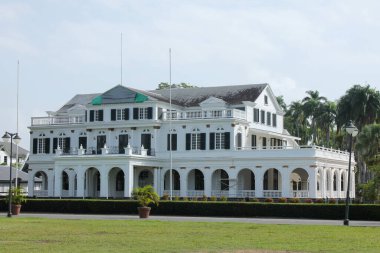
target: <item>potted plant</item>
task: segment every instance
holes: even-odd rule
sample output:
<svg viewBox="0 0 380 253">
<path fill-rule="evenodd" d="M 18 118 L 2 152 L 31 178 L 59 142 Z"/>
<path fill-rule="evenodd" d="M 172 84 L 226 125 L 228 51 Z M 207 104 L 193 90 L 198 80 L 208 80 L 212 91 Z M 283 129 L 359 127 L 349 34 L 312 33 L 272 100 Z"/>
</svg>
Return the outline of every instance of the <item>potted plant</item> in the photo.
<svg viewBox="0 0 380 253">
<path fill-rule="evenodd" d="M 18 215 L 20 212 L 22 203 L 24 203 L 26 202 L 26 198 L 24 192 L 21 187 L 11 188 L 11 197 L 12 195 L 11 204 L 11 213 L 14 215 Z M 9 195 L 6 200 L 9 201 Z"/>
<path fill-rule="evenodd" d="M 158 195 L 155 191 L 153 187 L 151 185 L 147 185 L 143 187 L 134 188 L 132 195 L 139 203 L 140 207 L 138 207 L 139 217 L 142 218 L 148 218 L 151 208 L 147 206 L 151 203 L 154 204 L 158 206 L 159 200 L 160 199 Z"/>
</svg>

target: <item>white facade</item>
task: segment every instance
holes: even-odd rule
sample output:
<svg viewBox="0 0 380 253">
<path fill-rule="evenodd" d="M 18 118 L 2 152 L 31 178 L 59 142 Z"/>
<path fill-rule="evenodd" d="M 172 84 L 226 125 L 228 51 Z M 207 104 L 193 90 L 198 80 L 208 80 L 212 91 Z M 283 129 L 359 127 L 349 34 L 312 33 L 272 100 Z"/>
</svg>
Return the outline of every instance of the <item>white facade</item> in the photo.
<svg viewBox="0 0 380 253">
<path fill-rule="evenodd" d="M 92 197 L 113 198 L 130 197 L 134 187 L 152 184 L 160 195 L 170 194 L 170 168 L 172 168 L 172 196 L 191 197 L 198 196 L 276 198 L 280 197 L 319 198 L 345 198 L 348 174 L 348 161 L 349 157 L 347 152 L 314 146 L 301 147 L 296 143 L 297 138 L 289 135 L 283 128 L 283 113 L 268 84 L 256 85 L 233 86 L 206 88 L 172 89 L 173 104 L 171 108 L 168 98 L 168 91 L 144 91 L 118 86 L 102 94 L 78 95 L 56 112 L 50 112 L 48 116 L 32 118 L 31 127 L 31 152 L 29 162 L 29 196 L 70 197 Z M 42 178 L 42 188 L 35 187 L 33 177 Z M 352 169 L 352 186 L 351 197 L 355 196 L 354 170 Z M 169 144 L 169 134 L 172 134 L 172 153 Z"/>
</svg>

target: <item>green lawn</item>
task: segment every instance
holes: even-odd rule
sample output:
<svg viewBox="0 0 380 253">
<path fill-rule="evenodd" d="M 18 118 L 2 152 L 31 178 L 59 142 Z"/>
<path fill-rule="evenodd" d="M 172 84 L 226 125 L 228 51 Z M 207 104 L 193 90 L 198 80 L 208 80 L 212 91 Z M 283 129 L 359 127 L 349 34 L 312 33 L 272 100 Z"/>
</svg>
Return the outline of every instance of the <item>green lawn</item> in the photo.
<svg viewBox="0 0 380 253">
<path fill-rule="evenodd" d="M 106 220 L 73 220 L 30 218 L 12 218 L 0 217 L 0 252 L 89 252 L 93 253 L 98 252 L 233 252 L 238 250 L 255 249 L 278 250 L 300 252 L 380 252 L 380 227 L 313 226 L 305 225 L 261 225 L 246 223 L 171 222 L 147 220 L 124 221 Z"/>
</svg>

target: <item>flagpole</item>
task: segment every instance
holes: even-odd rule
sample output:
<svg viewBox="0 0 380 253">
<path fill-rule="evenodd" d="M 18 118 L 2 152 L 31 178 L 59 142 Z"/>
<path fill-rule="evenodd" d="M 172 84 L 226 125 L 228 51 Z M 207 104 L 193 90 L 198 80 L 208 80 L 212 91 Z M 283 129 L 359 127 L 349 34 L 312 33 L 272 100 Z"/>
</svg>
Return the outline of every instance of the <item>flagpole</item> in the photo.
<svg viewBox="0 0 380 253">
<path fill-rule="evenodd" d="M 120 84 L 123 85 L 123 74 L 122 72 L 123 68 L 122 53 L 123 55 L 122 46 L 122 41 L 123 43 L 122 37 L 122 33 L 121 31 L 121 35 L 120 50 L 121 55 L 120 58 L 120 65 L 121 63 L 120 67 L 121 65 L 120 73 L 121 71 L 120 75 L 121 81 L 120 79 Z"/>
<path fill-rule="evenodd" d="M 171 81 L 171 48 L 169 48 L 169 100 L 170 104 L 169 109 L 170 113 L 169 120 L 169 140 L 170 158 L 170 199 L 172 202 L 173 195 L 173 191 L 172 172 L 172 130 L 172 104 Z"/>
<path fill-rule="evenodd" d="M 16 113 L 16 133 L 18 133 L 19 129 L 19 61 L 18 59 L 17 66 L 17 90 L 16 95 L 17 93 L 16 104 L 17 104 L 16 107 L 17 112 Z M 16 144 L 16 165 L 15 182 L 15 187 L 17 187 L 18 183 L 18 172 L 19 166 L 18 162 L 19 158 L 19 146 L 20 145 Z M 12 162 L 12 157 L 11 159 L 11 164 Z M 11 145 L 13 145 L 12 142 Z"/>
</svg>

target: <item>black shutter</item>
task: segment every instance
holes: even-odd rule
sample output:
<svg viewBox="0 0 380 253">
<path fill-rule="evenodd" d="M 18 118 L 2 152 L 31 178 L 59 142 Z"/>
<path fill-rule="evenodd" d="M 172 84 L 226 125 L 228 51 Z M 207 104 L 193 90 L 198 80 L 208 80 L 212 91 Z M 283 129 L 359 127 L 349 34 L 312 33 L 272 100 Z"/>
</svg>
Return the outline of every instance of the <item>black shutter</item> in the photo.
<svg viewBox="0 0 380 253">
<path fill-rule="evenodd" d="M 124 111 L 124 120 L 129 120 L 129 108 L 125 108 Z"/>
<path fill-rule="evenodd" d="M 167 134 L 167 150 L 170 151 L 170 134 Z"/>
<path fill-rule="evenodd" d="M 230 149 L 230 132 L 225 132 L 224 135 L 225 133 L 224 140 L 225 140 L 224 147 L 226 149 Z"/>
<path fill-rule="evenodd" d="M 87 119 L 87 109 L 85 112 L 85 122 L 89 121 Z"/>
<path fill-rule="evenodd" d="M 116 109 L 111 109 L 111 121 L 116 121 Z"/>
<path fill-rule="evenodd" d="M 85 137 L 81 136 L 80 138 L 79 136 L 79 147 L 78 147 L 79 149 L 82 144 L 83 149 L 86 149 L 87 147 L 87 137 Z"/>
<path fill-rule="evenodd" d="M 190 150 L 191 148 L 191 135 L 192 134 L 188 133 L 186 135 L 186 150 Z"/>
<path fill-rule="evenodd" d="M 177 150 L 177 134 L 172 134 L 172 150 L 175 151 Z"/>
<path fill-rule="evenodd" d="M 148 118 L 148 119 L 152 119 L 153 117 L 153 108 L 152 107 L 148 107 L 148 116 L 147 114 Z"/>
<path fill-rule="evenodd" d="M 71 137 L 66 137 L 65 140 L 65 146 L 66 144 L 65 151 L 66 153 L 70 152 L 71 147 L 71 143 L 69 142 L 71 141 L 70 138 Z"/>
<path fill-rule="evenodd" d="M 210 133 L 210 150 L 214 150 L 215 148 L 215 133 Z"/>
<path fill-rule="evenodd" d="M 200 149 L 202 150 L 205 150 L 206 148 L 206 133 L 201 133 L 200 136 L 201 137 L 200 140 L 200 147 L 201 145 Z"/>
<path fill-rule="evenodd" d="M 56 153 L 56 151 L 58 144 L 58 138 L 53 138 L 53 153 Z"/>
<path fill-rule="evenodd" d="M 37 154 L 38 139 L 37 138 L 33 138 L 33 154 Z"/>
<path fill-rule="evenodd" d="M 94 110 L 90 110 L 90 120 L 88 121 L 93 122 L 94 122 Z"/>
<path fill-rule="evenodd" d="M 50 138 L 45 138 L 45 153 L 48 154 L 50 153 Z"/>
<path fill-rule="evenodd" d="M 103 110 L 98 110 L 98 114 L 99 118 L 98 121 L 103 121 Z"/>
<path fill-rule="evenodd" d="M 134 120 L 138 120 L 139 116 L 138 114 L 139 112 L 139 108 L 133 108 L 133 118 Z"/>
</svg>

